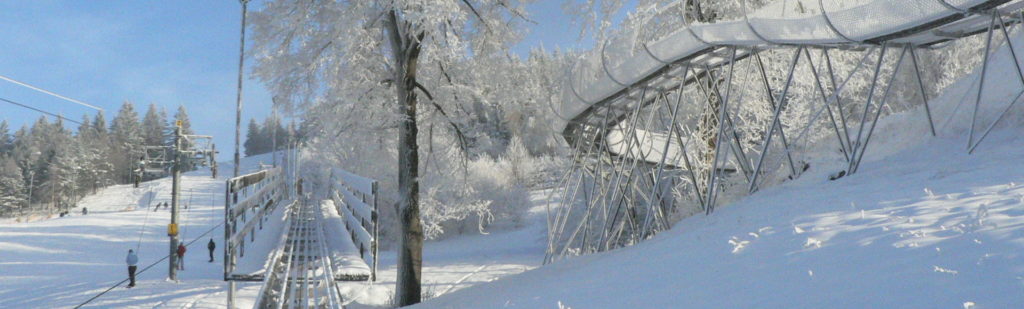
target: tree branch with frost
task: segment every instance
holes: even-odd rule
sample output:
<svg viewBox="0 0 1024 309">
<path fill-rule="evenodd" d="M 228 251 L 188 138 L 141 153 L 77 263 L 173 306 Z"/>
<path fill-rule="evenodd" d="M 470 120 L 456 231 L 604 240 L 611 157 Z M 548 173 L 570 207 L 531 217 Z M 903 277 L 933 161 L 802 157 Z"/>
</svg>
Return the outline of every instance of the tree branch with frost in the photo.
<svg viewBox="0 0 1024 309">
<path fill-rule="evenodd" d="M 460 128 L 457 123 L 454 122 L 448 114 L 434 99 L 432 94 L 420 83 L 416 82 L 415 84 L 416 88 L 426 95 L 428 97 L 429 101 L 436 111 L 440 113 L 445 119 L 448 124 L 452 129 L 456 135 L 459 147 L 462 152 L 468 152 L 468 148 L 465 134 L 463 132 Z"/>
</svg>

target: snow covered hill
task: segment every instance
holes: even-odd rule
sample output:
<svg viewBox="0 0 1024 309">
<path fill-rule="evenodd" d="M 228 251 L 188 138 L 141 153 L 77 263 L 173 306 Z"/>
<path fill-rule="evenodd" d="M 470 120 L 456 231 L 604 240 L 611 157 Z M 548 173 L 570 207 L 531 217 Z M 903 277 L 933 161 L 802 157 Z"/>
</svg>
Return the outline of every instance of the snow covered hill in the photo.
<svg viewBox="0 0 1024 309">
<path fill-rule="evenodd" d="M 223 220 L 224 179 L 211 179 L 208 171 L 196 171 L 183 177 L 182 202 L 191 205 L 181 213 L 183 240 L 195 242 L 186 255 L 186 270 L 179 273 L 180 282 L 167 282 L 167 261 L 157 261 L 168 253 L 166 228 L 170 212 L 165 209 L 154 210 L 154 205 L 169 201 L 170 179 L 160 179 L 144 183 L 137 189 L 127 185 L 112 186 L 84 199 L 79 205 L 89 208 L 89 214 L 84 216 L 76 209 L 67 217 L 19 223 L 13 220 L 0 222 L 0 308 L 66 308 L 75 306 L 126 278 L 125 256 L 128 248 L 138 250 L 140 259 L 139 271 L 156 262 L 153 267 L 139 274 L 137 288 L 117 287 L 89 304 L 85 308 L 223 308 L 226 300 L 226 284 L 222 279 L 223 230 L 219 226 Z M 544 251 L 544 192 L 537 192 L 532 199 L 535 203 L 525 221 L 526 228 L 483 235 L 455 237 L 444 241 L 428 243 L 425 249 L 424 278 L 425 291 L 435 296 L 538 267 Z M 395 251 L 381 251 L 379 279 L 376 283 L 352 282 L 341 284 L 342 293 L 350 307 L 369 306 L 389 306 L 395 282 Z M 239 308 L 250 308 L 259 289 L 259 283 L 239 283 L 235 301 Z M 242 173 L 255 170 L 259 163 L 270 163 L 270 154 L 243 158 Z M 216 263 L 207 263 L 205 244 L 212 237 L 217 244 Z M 222 163 L 221 176 L 230 173 L 231 164 Z M 275 241 L 277 237 L 268 237 L 268 241 Z"/>
<path fill-rule="evenodd" d="M 831 182 L 827 176 L 846 167 L 836 153 L 819 153 L 808 155 L 812 168 L 795 180 L 766 189 L 719 208 L 712 215 L 691 217 L 676 223 L 672 229 L 632 247 L 564 260 L 494 282 L 471 287 L 424 302 L 422 308 L 906 308 L 1024 308 L 1024 135 L 1024 106 L 1007 107 L 1022 90 L 1009 50 L 1004 46 L 992 50 L 983 99 L 977 111 L 979 132 L 995 121 L 1005 109 L 1010 113 L 971 156 L 965 149 L 975 101 L 964 98 L 976 96 L 981 67 L 946 89 L 930 103 L 940 137 L 931 137 L 922 107 L 880 119 L 871 147 L 857 173 Z M 1015 47 L 1024 44 L 1024 36 L 1019 32 L 1011 34 Z"/>
<path fill-rule="evenodd" d="M 81 303 L 127 277 L 125 258 L 128 249 L 136 250 L 140 257 L 137 287 L 129 290 L 122 287 L 113 290 L 88 305 L 99 307 L 132 307 L 145 308 L 167 306 L 181 307 L 185 305 L 215 308 L 223 306 L 225 285 L 222 280 L 223 266 L 219 262 L 222 256 L 223 222 L 224 178 L 213 179 L 206 169 L 183 175 L 181 202 L 190 206 L 180 210 L 182 240 L 187 243 L 195 241 L 186 255 L 186 271 L 179 273 L 180 283 L 166 282 L 167 261 L 157 262 L 169 252 L 166 226 L 170 219 L 169 208 L 157 209 L 156 205 L 170 201 L 171 181 L 167 178 L 142 183 L 140 188 L 124 185 L 111 186 L 83 199 L 78 205 L 89 209 L 88 215 L 81 215 L 80 208 L 72 210 L 71 216 L 24 223 L 9 220 L 0 224 L 0 308 L 38 308 L 71 307 Z M 271 162 L 268 154 L 243 159 L 242 172 L 256 169 L 260 162 Z M 240 298 L 242 305 L 258 291 L 258 285 L 240 285 Z M 217 263 L 208 263 L 205 244 L 212 237 L 219 247 L 215 254 Z M 220 170 L 230 173 L 230 164 L 223 164 Z M 141 272 L 152 263 L 156 263 L 151 269 Z"/>
<path fill-rule="evenodd" d="M 974 302 L 980 308 L 1024 308 L 1024 159 L 1024 139 L 1015 128 L 1001 133 L 972 156 L 965 153 L 962 139 L 939 139 L 881 160 L 866 162 L 858 174 L 834 181 L 813 175 L 789 184 L 765 190 L 707 216 L 692 217 L 650 240 L 629 248 L 566 260 L 485 285 L 474 286 L 424 303 L 425 308 L 556 308 L 560 305 L 575 308 L 856 308 L 880 307 L 927 308 L 961 308 Z"/>
<path fill-rule="evenodd" d="M 170 183 L 169 178 L 147 182 L 137 189 L 128 185 L 109 187 L 79 204 L 90 209 L 88 216 L 72 211 L 72 216 L 32 222 L 0 224 L 0 307 L 17 308 L 73 307 L 127 277 L 125 257 L 129 248 L 140 253 L 139 271 L 168 254 L 166 227 L 170 218 L 169 209 L 154 210 L 158 203 L 170 202 Z M 117 288 L 90 305 L 104 307 L 153 307 L 172 300 L 177 304 L 204 302 L 208 291 L 222 289 L 221 263 L 207 263 L 205 244 L 212 236 L 220 246 L 223 232 L 218 226 L 223 220 L 223 180 L 213 179 L 207 175 L 190 175 L 183 178 L 182 202 L 191 204 L 180 212 L 183 241 L 197 241 L 189 249 L 185 262 L 186 270 L 180 273 L 179 279 L 190 284 L 182 285 L 165 281 L 167 274 L 167 262 L 163 261 L 138 276 L 138 286 L 133 289 Z M 217 302 L 223 302 L 223 297 L 216 297 Z"/>
</svg>

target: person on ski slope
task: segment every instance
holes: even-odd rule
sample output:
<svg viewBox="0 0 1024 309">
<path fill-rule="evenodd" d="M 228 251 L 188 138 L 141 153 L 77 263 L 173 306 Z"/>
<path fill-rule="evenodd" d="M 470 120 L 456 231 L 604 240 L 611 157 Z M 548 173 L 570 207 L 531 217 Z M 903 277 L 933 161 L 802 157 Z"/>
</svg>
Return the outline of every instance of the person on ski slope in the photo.
<svg viewBox="0 0 1024 309">
<path fill-rule="evenodd" d="M 209 251 L 209 261 L 210 263 L 214 262 L 214 251 L 216 247 L 216 245 L 212 238 L 209 240 L 207 247 Z"/>
<path fill-rule="evenodd" d="M 179 244 L 179 245 L 176 252 L 178 257 L 177 261 L 178 265 L 177 264 L 179 270 L 184 270 L 184 260 L 183 258 L 186 252 L 186 248 L 183 244 Z"/>
<path fill-rule="evenodd" d="M 131 288 L 135 286 L 135 274 L 137 269 L 138 257 L 135 252 L 131 249 L 129 249 L 128 254 L 126 258 L 126 263 L 128 266 L 128 271 L 130 282 L 127 288 Z"/>
</svg>

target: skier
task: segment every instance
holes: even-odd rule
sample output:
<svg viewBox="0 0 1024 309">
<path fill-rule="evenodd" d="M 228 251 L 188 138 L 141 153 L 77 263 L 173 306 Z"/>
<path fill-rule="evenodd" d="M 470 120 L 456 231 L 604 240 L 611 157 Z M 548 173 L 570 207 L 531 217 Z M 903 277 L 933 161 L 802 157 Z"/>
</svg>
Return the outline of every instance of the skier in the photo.
<svg viewBox="0 0 1024 309">
<path fill-rule="evenodd" d="M 82 211 L 82 215 L 87 215 L 88 213 L 88 211 L 86 207 L 83 207 Z"/>
<path fill-rule="evenodd" d="M 130 284 L 126 287 L 131 288 L 135 286 L 135 274 L 137 267 L 138 258 L 136 254 L 129 248 L 128 254 L 126 258 L 126 263 L 128 266 L 128 271 L 130 282 Z"/>
<path fill-rule="evenodd" d="M 209 252 L 209 261 L 210 263 L 214 262 L 214 251 L 216 247 L 215 243 L 212 238 L 211 238 L 207 245 Z"/>
<path fill-rule="evenodd" d="M 178 249 L 177 247 L 178 265 L 178 269 L 180 270 L 184 270 L 184 260 L 183 258 L 186 252 L 186 248 L 183 244 L 179 244 Z"/>
</svg>

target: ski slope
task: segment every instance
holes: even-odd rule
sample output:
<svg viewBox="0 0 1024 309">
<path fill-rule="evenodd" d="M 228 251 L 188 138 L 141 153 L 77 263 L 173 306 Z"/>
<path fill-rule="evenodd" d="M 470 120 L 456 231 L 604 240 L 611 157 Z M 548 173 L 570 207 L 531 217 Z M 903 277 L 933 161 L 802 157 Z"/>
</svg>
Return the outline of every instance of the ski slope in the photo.
<svg viewBox="0 0 1024 309">
<path fill-rule="evenodd" d="M 127 277 L 125 258 L 128 249 L 137 249 L 140 258 L 139 271 L 168 253 L 166 229 L 170 217 L 169 210 L 161 209 L 154 212 L 150 205 L 170 201 L 170 179 L 161 179 L 143 183 L 139 190 L 127 185 L 107 187 L 79 203 L 91 211 L 83 217 L 78 209 L 73 209 L 70 217 L 45 219 L 20 224 L 11 218 L 0 222 L 0 308 L 68 308 L 76 306 Z M 189 209 L 181 209 L 181 229 L 184 242 L 195 240 L 185 257 L 186 270 L 179 272 L 179 282 L 166 281 L 168 268 L 166 260 L 139 274 L 136 288 L 128 289 L 122 285 L 88 304 L 84 308 L 224 308 L 227 284 L 223 280 L 223 231 L 219 226 L 224 220 L 224 179 L 211 179 L 207 171 L 188 173 L 182 180 L 182 203 L 190 203 Z M 547 193 L 537 192 L 524 228 L 473 236 L 464 236 L 425 244 L 423 271 L 425 290 L 429 295 L 442 295 L 467 287 L 538 267 L 543 257 L 545 241 L 543 204 Z M 382 250 L 377 282 L 341 282 L 340 289 L 350 308 L 389 306 L 393 295 L 396 273 L 394 248 Z M 251 308 L 260 288 L 260 282 L 239 283 L 235 294 L 237 308 Z M 271 163 L 270 154 L 243 158 L 243 173 L 256 170 L 259 163 Z M 270 249 L 277 244 L 277 238 L 258 233 L 258 243 L 250 248 L 251 252 Z M 205 244 L 212 237 L 216 243 L 215 263 L 208 263 Z M 231 165 L 222 162 L 220 171 L 231 171 Z M 209 230 L 208 236 L 198 236 Z"/>
<path fill-rule="evenodd" d="M 83 199 L 78 205 L 89 209 L 89 214 L 83 216 L 78 208 L 71 210 L 71 216 L 24 223 L 7 220 L 0 223 L 0 286 L 0 308 L 47 308 L 76 306 L 127 277 L 125 258 L 128 249 L 137 250 L 140 259 L 139 271 L 167 255 L 169 251 L 166 227 L 170 220 L 170 208 L 154 210 L 157 203 L 170 202 L 171 180 L 167 178 L 142 183 L 140 188 L 124 185 L 111 186 Z M 85 307 L 109 308 L 194 307 L 223 308 L 225 288 L 222 265 L 223 231 L 220 227 L 223 221 L 224 179 L 213 179 L 207 171 L 196 171 L 183 176 L 180 214 L 182 240 L 187 243 L 194 240 L 185 257 L 185 271 L 179 272 L 179 283 L 166 281 L 168 269 L 166 260 L 139 274 L 136 288 L 126 289 L 123 285 L 98 298 Z M 270 163 L 269 154 L 244 159 L 242 170 L 255 170 L 260 162 Z M 240 303 L 255 296 L 259 286 L 240 285 Z M 206 244 L 211 237 L 217 243 L 216 263 L 208 263 Z M 230 164 L 222 164 L 221 170 L 231 170 Z"/>
<path fill-rule="evenodd" d="M 0 224 L 0 269 L 0 307 L 12 308 L 73 307 L 127 277 L 125 258 L 128 249 L 135 249 L 140 256 L 139 270 L 169 254 L 166 227 L 170 219 L 169 208 L 153 211 L 156 204 L 170 201 L 170 180 L 162 179 L 145 183 L 138 189 L 123 185 L 107 188 L 79 204 L 91 210 L 85 217 L 77 209 L 72 212 L 72 216 L 19 224 Z M 191 200 L 190 207 L 180 212 L 182 240 L 186 242 L 197 240 L 195 245 L 190 246 L 185 258 L 186 270 L 179 273 L 179 279 L 189 284 L 183 285 L 165 281 L 168 269 L 166 260 L 138 275 L 137 287 L 131 289 L 117 288 L 90 304 L 99 307 L 151 307 L 170 304 L 203 303 L 210 296 L 209 291 L 222 289 L 222 264 L 207 262 L 206 243 L 212 236 L 220 247 L 223 231 L 215 227 L 223 221 L 223 182 L 207 176 L 190 175 L 183 178 L 182 204 Z M 212 228 L 212 232 L 204 237 L 197 237 Z M 223 302 L 223 296 L 210 300 Z M 215 255 L 219 261 L 222 254 L 218 251 Z"/>
</svg>

